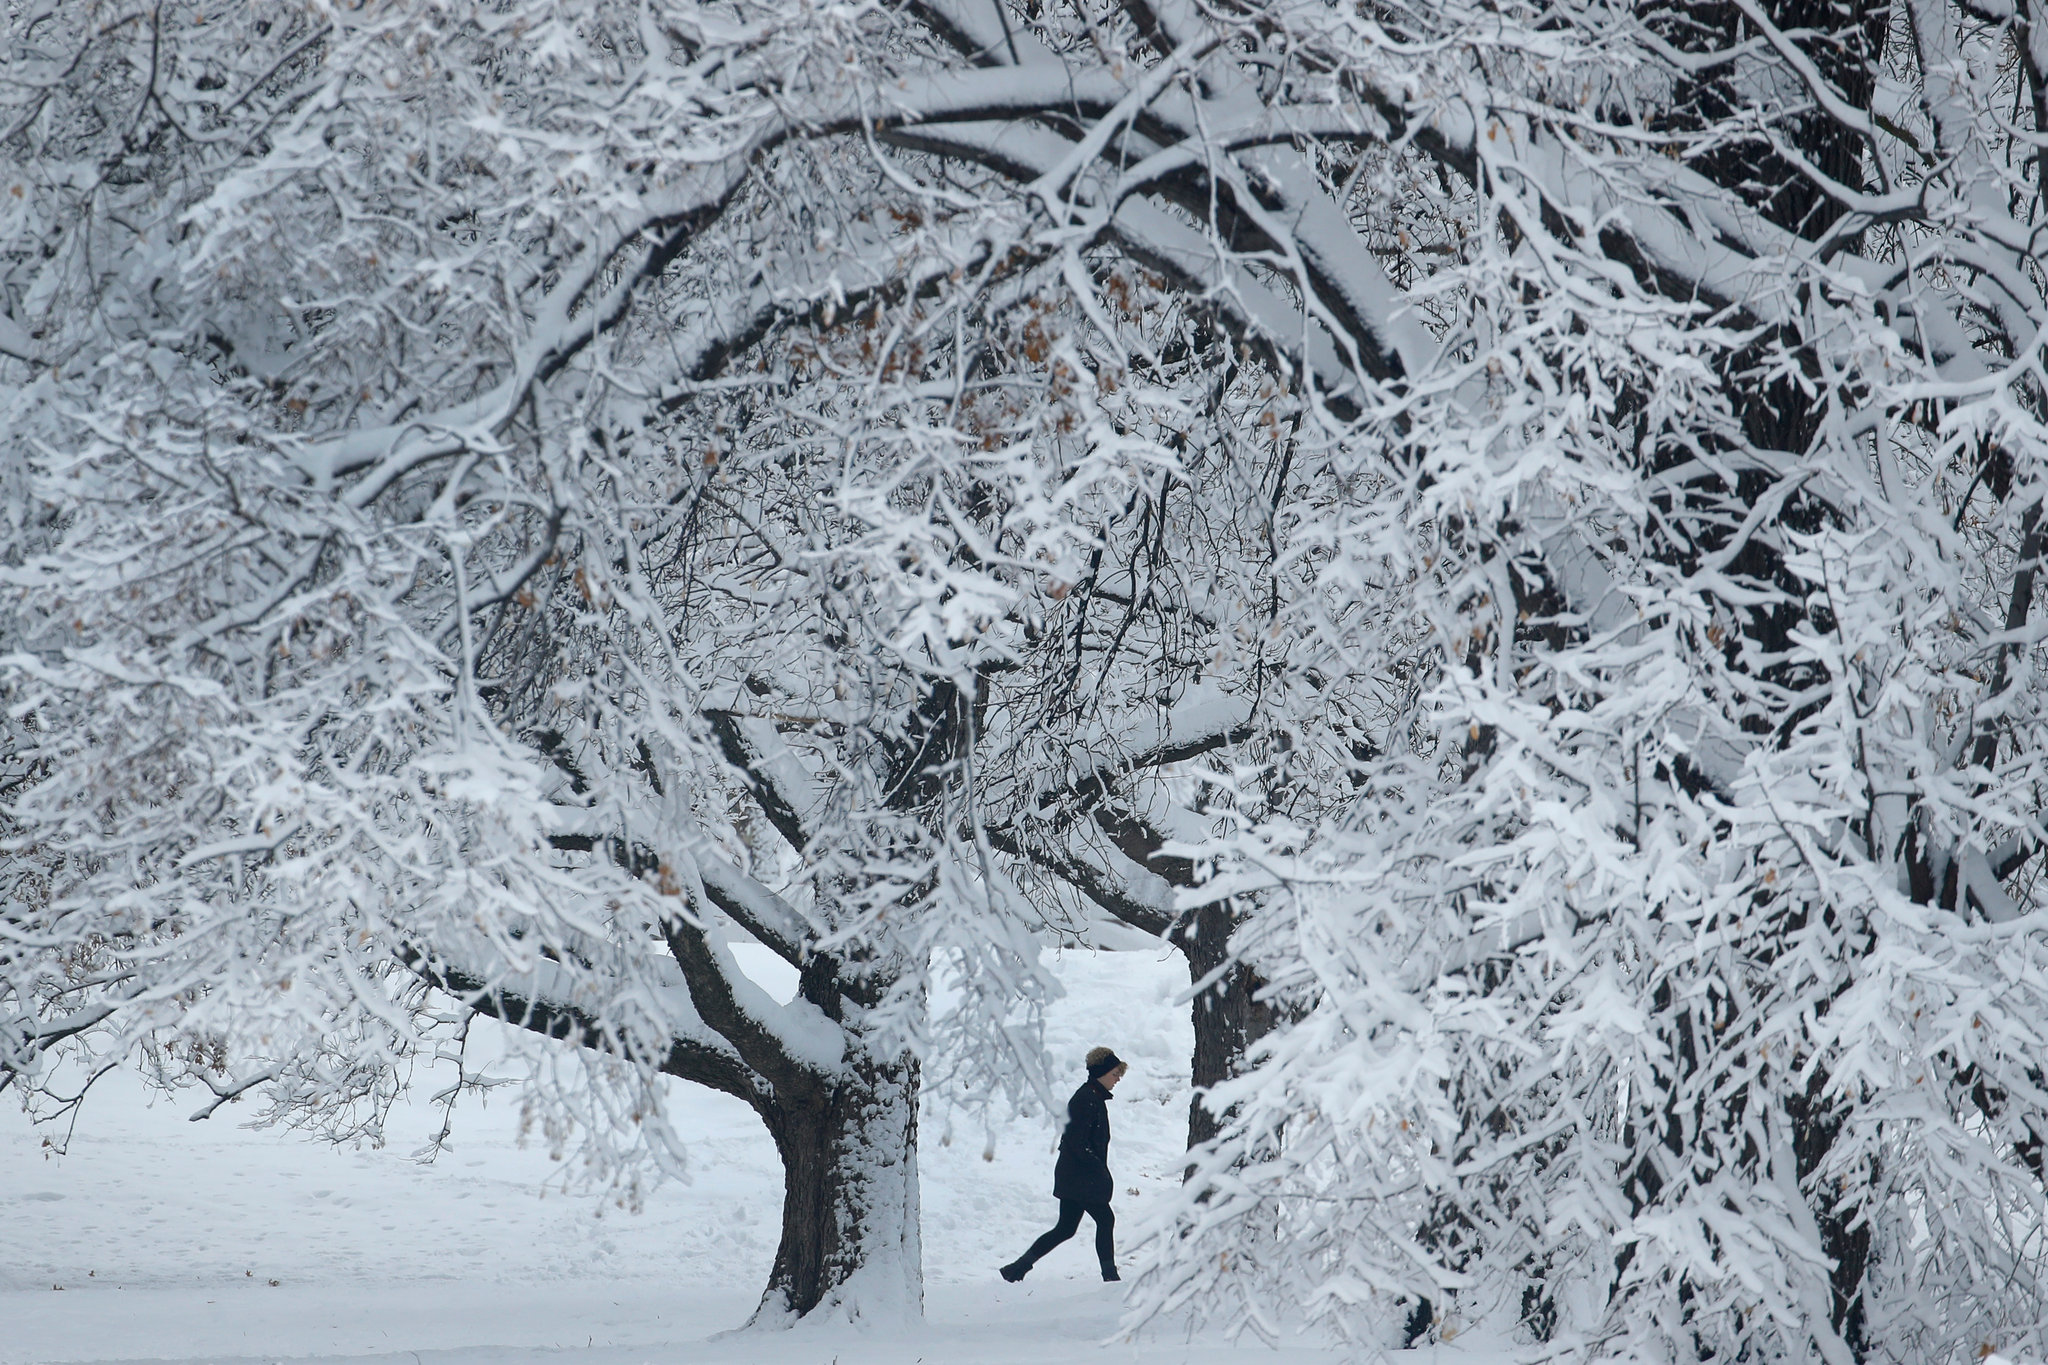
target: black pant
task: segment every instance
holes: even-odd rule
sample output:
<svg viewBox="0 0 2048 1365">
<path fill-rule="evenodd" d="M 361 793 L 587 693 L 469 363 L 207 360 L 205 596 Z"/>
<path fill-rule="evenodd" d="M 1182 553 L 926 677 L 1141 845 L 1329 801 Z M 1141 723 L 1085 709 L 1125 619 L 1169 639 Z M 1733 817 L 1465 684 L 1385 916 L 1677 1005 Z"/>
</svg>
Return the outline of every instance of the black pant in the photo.
<svg viewBox="0 0 2048 1365">
<path fill-rule="evenodd" d="M 1080 1201 L 1062 1199 L 1060 1203 L 1060 1216 L 1054 1228 L 1041 1236 L 1016 1264 L 1027 1270 L 1052 1249 L 1073 1237 L 1077 1231 L 1083 1214 L 1091 1215 L 1096 1225 L 1096 1250 L 1102 1270 L 1106 1274 L 1115 1270 L 1114 1229 L 1114 1215 L 1109 1203 L 1089 1204 Z"/>
</svg>

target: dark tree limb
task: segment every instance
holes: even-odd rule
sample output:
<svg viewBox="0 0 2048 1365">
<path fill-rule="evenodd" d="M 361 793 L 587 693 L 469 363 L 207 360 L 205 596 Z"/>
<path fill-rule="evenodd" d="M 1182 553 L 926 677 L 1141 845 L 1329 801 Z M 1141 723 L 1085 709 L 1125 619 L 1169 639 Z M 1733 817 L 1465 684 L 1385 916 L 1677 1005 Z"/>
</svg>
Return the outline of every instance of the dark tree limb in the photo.
<svg viewBox="0 0 2048 1365">
<path fill-rule="evenodd" d="M 675 915 L 662 925 L 663 936 L 688 985 L 693 1003 L 704 1022 L 733 1048 L 741 1061 L 782 1093 L 816 1084 L 816 1070 L 792 1054 L 775 1028 L 746 1009 L 703 928 Z"/>
<path fill-rule="evenodd" d="M 1117 920 L 1150 935 L 1164 938 L 1173 924 L 1173 915 L 1135 893 L 1129 880 L 1108 867 L 1079 854 L 1071 847 L 1049 847 L 1041 841 L 1020 839 L 1012 829 L 989 828 L 990 844 L 1005 855 L 1027 860 L 1074 888 Z"/>
<path fill-rule="evenodd" d="M 469 972 L 439 962 L 421 951 L 410 954 L 407 964 L 425 983 L 442 991 L 474 1011 L 537 1034 L 636 1061 L 657 1059 L 636 1057 L 630 1042 L 606 1027 L 600 1019 L 579 1008 L 512 991 Z M 762 1098 L 760 1083 L 737 1054 L 702 1040 L 672 1037 L 666 1054 L 656 1060 L 660 1072 L 732 1095 L 758 1107 Z"/>
<path fill-rule="evenodd" d="M 2042 520 L 2043 502 L 2037 500 L 2024 516 L 2020 549 L 2004 624 L 2005 639 L 1999 645 L 1992 682 L 1987 694 L 1987 700 L 2000 698 L 2011 684 L 2010 661 L 2018 645 L 2018 636 L 2027 624 L 2035 591 L 2037 574 L 2044 552 Z M 1971 753 L 1971 766 L 1988 771 L 1996 761 L 2001 729 L 1995 724 L 1980 725 Z"/>
<path fill-rule="evenodd" d="M 777 783 L 770 768 L 769 757 L 747 732 L 745 717 L 733 712 L 720 710 L 705 713 L 726 760 L 738 773 L 764 814 L 793 849 L 803 853 L 810 841 L 810 834 L 794 802 L 794 795 L 783 790 Z"/>
<path fill-rule="evenodd" d="M 712 903 L 786 962 L 801 969 L 813 955 L 807 947 L 808 930 L 801 916 L 780 897 L 708 850 L 698 850 L 692 856 L 706 894 Z"/>
</svg>

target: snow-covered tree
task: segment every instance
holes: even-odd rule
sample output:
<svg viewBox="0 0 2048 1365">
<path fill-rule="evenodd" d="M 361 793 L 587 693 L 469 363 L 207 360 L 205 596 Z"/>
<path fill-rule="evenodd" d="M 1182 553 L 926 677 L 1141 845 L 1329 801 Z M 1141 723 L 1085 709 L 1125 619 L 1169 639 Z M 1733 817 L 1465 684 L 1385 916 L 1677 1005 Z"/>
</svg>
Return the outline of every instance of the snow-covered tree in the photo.
<svg viewBox="0 0 2048 1365">
<path fill-rule="evenodd" d="M 1075 302 L 1076 246 L 1011 175 L 876 149 L 877 128 L 1041 106 L 1043 78 L 990 88 L 947 29 L 937 50 L 863 12 L 537 5 L 209 12 L 202 6 L 40 6 L 10 15 L 6 354 L 11 468 L 28 471 L 7 544 L 10 910 L 0 923 L 1 1081 L 51 1103 L 58 1061 L 98 1069 L 139 1053 L 163 1083 L 205 1086 L 208 1108 L 260 1092 L 275 1119 L 374 1138 L 413 1061 L 455 1052 L 476 1012 L 573 1044 L 541 1078 L 543 1127 L 620 1178 L 685 1159 L 662 1120 L 663 1076 L 726 1090 L 757 1110 L 785 1158 L 785 1226 L 762 1315 L 914 1307 L 919 1295 L 915 1134 L 920 1058 L 938 1051 L 963 1073 L 1028 1086 L 1037 1057 L 1015 1008 L 1042 993 L 1026 913 L 981 822 L 977 757 L 1026 753 L 1043 610 L 1077 580 L 1093 531 L 1161 456 L 1143 387 L 1106 418 L 1092 398 L 1119 358 L 1118 325 Z M 1094 702 L 1096 737 L 1140 770 L 1213 745 L 1214 690 Z M 750 936 L 799 969 L 798 999 L 777 1006 L 738 970 L 726 938 Z M 966 985 L 952 1018 L 924 1017 L 933 963 Z M 917 75 L 923 105 L 889 106 Z"/>
<path fill-rule="evenodd" d="M 1378 409 L 1324 405 L 1313 432 L 1320 466 L 1279 509 L 1301 593 L 1283 609 L 1295 675 L 1382 682 L 1381 705 L 1355 748 L 1343 709 L 1299 708 L 1287 777 L 1313 793 L 1281 816 L 1250 807 L 1238 834 L 1191 851 L 1220 862 L 1208 893 L 1259 907 L 1236 943 L 1290 1021 L 1216 1099 L 1237 1115 L 1194 1192 L 1150 1303 L 1198 1305 L 1267 1331 L 1287 1303 L 1369 1334 L 1516 1319 L 1547 1351 L 1620 1358 L 1919 1359 L 2038 1339 L 2043 1194 L 2039 878 L 2044 846 L 2039 585 L 2043 488 L 2038 37 L 2024 8 L 1924 5 L 1878 8 L 1736 5 L 1257 10 L 1218 49 L 1301 80 L 1410 157 L 1431 162 L 1469 211 L 1447 264 L 1410 288 L 1442 305 L 1420 360 L 1359 377 Z"/>
<path fill-rule="evenodd" d="M 10 459 L 33 467 L 28 536 L 12 546 L 9 695 L 26 782 L 12 790 L 4 962 L 7 1081 L 34 1087 L 64 1053 L 96 1063 L 140 1049 L 162 1080 L 267 1095 L 277 1118 L 373 1137 L 411 1061 L 445 1051 L 474 1011 L 583 1046 L 549 1082 L 549 1137 L 581 1119 L 588 1153 L 617 1172 L 684 1159 L 662 1120 L 663 1075 L 727 1090 L 759 1111 L 785 1160 L 784 1232 L 762 1314 L 914 1309 L 920 1294 L 914 1130 L 929 962 L 989 968 L 997 1014 L 1042 985 L 1000 883 L 978 875 L 961 793 L 987 617 L 1003 618 L 1038 559 L 1064 551 L 1024 459 L 952 450 L 922 383 L 962 355 L 945 289 L 991 261 L 982 215 L 932 225 L 861 212 L 842 156 L 802 148 L 777 94 L 807 91 L 857 128 L 860 84 L 842 69 L 838 18 L 585 7 L 244 10 L 73 5 L 10 16 Z M 724 940 L 738 928 L 799 967 L 798 999 L 778 1006 L 740 972 Z M 990 1075 L 1029 1075 L 1034 1051 L 975 1023 L 973 990 L 957 1023 Z M 902 417 L 901 441 L 860 432 Z"/>
<path fill-rule="evenodd" d="M 2043 73 L 2032 11 L 2006 0 L 1376 5 L 930 1 L 894 7 L 405 4 L 214 14 L 199 6 L 47 5 L 10 11 L 4 206 L 10 451 L 34 461 L 36 505 L 8 554 L 11 717 L 19 732 L 4 962 L 11 1075 L 34 1075 L 45 1045 L 154 1045 L 160 1066 L 256 1078 L 298 1113 L 376 1104 L 447 998 L 579 1038 L 624 1131 L 661 1148 L 656 1072 L 681 1048 L 773 1105 L 850 1086 L 870 1098 L 816 1252 L 784 1252 L 770 1306 L 806 1311 L 864 1267 L 913 1265 L 911 1121 L 927 961 L 961 965 L 968 1035 L 1001 1047 L 1003 991 L 1030 985 L 1020 867 L 1180 939 L 1233 1024 L 1204 1111 L 1223 1127 L 1147 1295 L 1267 1328 L 1283 1303 L 1367 1332 L 1507 1315 L 1554 1350 L 1601 1356 L 1869 1359 L 2032 1342 L 2041 1309 L 2040 640 Z M 756 998 L 717 944 L 733 922 L 799 963 L 805 990 L 787 1011 Z"/>
</svg>

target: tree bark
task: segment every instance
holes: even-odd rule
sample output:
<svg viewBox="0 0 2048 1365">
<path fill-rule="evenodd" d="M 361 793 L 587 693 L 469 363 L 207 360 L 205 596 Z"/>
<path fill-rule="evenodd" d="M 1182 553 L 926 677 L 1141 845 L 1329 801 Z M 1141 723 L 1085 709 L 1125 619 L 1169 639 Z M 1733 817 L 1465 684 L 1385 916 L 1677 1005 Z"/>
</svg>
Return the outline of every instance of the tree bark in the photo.
<svg viewBox="0 0 2048 1365">
<path fill-rule="evenodd" d="M 759 1326 L 782 1323 L 823 1310 L 852 1319 L 914 1319 L 923 1311 L 916 1117 L 921 1072 L 914 1058 L 883 1059 L 856 1056 L 843 1077 L 769 1101 L 763 1112 L 784 1165 L 784 1201 L 780 1241 L 766 1291 L 752 1321 Z"/>
<path fill-rule="evenodd" d="M 1228 941 L 1237 924 L 1226 906 L 1213 904 L 1191 914 L 1169 936 L 1186 958 L 1195 995 L 1192 1003 L 1193 1047 L 1191 1063 L 1192 1094 L 1189 1109 L 1187 1146 L 1191 1150 L 1215 1138 L 1226 1115 L 1212 1110 L 1207 1097 L 1210 1089 L 1240 1073 L 1248 1047 L 1273 1028 L 1272 1010 L 1255 997 L 1262 982 L 1246 965 L 1231 960 Z"/>
</svg>

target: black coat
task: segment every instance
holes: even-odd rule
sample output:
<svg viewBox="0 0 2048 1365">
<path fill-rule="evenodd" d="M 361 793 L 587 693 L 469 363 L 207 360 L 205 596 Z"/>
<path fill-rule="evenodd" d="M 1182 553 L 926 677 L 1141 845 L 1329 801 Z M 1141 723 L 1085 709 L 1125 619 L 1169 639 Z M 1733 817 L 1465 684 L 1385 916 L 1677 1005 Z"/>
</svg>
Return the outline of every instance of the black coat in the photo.
<svg viewBox="0 0 2048 1365">
<path fill-rule="evenodd" d="M 1068 1123 L 1061 1140 L 1053 1188 L 1054 1198 L 1092 1204 L 1107 1204 L 1114 1191 L 1114 1180 L 1106 1161 L 1111 1136 L 1106 1105 L 1112 1093 L 1092 1078 L 1076 1091 L 1068 1103 Z"/>
</svg>

